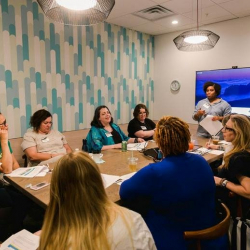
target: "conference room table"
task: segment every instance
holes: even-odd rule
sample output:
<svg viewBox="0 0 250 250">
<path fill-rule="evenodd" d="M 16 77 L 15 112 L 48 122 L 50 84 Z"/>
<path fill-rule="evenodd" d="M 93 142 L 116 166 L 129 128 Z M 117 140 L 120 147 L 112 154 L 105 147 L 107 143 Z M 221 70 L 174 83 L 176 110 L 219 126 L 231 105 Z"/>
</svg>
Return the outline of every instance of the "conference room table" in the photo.
<svg viewBox="0 0 250 250">
<path fill-rule="evenodd" d="M 34 185 L 44 181 L 46 181 L 50 183 L 52 172 L 48 172 L 45 177 L 22 178 L 24 177 L 13 177 L 5 176 L 5 179 L 12 185 L 43 208 L 46 209 L 50 199 L 50 195 L 49 191 L 51 186 L 47 186 L 39 190 L 32 190 L 26 186 L 30 184 Z M 125 175 L 130 173 L 128 166 L 128 158 L 132 156 L 132 151 L 121 152 L 121 149 L 113 149 L 111 150 L 102 151 L 104 163 L 98 164 L 101 173 L 106 174 L 120 176 Z M 142 153 L 138 151 L 133 151 L 133 156 L 138 158 L 138 164 L 137 168 L 140 169 L 149 164 L 149 163 L 153 163 L 153 159 L 146 156 Z M 106 188 L 107 195 L 112 201 L 116 202 L 120 200 L 119 194 L 119 190 L 120 186 L 115 183 L 110 186 Z M 222 158 L 223 154 L 217 155 L 208 153 L 203 156 L 209 164 L 210 163 L 219 159 Z M 195 141 L 195 145 L 204 146 L 207 141 L 207 138 L 199 138 L 197 137 Z M 146 148 L 152 148 L 158 146 L 153 142 L 149 142 Z M 50 164 L 49 168 L 53 170 L 54 164 Z"/>
</svg>

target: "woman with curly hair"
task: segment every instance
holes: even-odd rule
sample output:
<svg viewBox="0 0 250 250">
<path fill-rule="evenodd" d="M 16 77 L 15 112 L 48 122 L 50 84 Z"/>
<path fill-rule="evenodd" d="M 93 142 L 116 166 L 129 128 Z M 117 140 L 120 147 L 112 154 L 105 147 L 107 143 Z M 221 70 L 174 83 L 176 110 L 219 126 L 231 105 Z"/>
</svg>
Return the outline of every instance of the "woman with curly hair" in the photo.
<svg viewBox="0 0 250 250">
<path fill-rule="evenodd" d="M 140 170 L 128 180 L 123 182 L 120 189 L 120 195 L 124 205 L 142 214 L 154 238 L 158 250 L 177 249 L 187 249 L 190 242 L 185 241 L 183 235 L 183 231 L 189 231 L 198 230 L 210 227 L 216 224 L 215 198 L 215 185 L 212 171 L 205 159 L 201 156 L 187 152 L 189 147 L 190 137 L 189 127 L 187 123 L 176 117 L 166 116 L 161 118 L 157 124 L 154 138 L 158 146 L 163 153 L 164 159 L 160 162 L 150 164 Z M 225 249 L 226 243 L 224 237 L 219 240 L 203 242 L 203 249 Z"/>
</svg>

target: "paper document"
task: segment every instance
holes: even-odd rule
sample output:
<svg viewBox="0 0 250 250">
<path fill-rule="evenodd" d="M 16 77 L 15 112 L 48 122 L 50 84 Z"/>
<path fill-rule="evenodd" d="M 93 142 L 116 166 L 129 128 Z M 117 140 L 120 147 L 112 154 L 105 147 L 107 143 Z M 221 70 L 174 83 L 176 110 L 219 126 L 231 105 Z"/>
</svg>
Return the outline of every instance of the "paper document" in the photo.
<svg viewBox="0 0 250 250">
<path fill-rule="evenodd" d="M 144 141 L 146 142 L 138 143 L 131 143 L 127 144 L 127 150 L 132 150 L 130 151 L 135 150 L 141 150 L 146 148 L 148 143 L 149 142 Z"/>
<path fill-rule="evenodd" d="M 101 174 L 103 181 L 105 189 L 106 188 L 115 183 L 120 177 L 118 176 L 113 175 Z"/>
<path fill-rule="evenodd" d="M 197 149 L 192 151 L 189 151 L 189 153 L 197 154 L 202 155 L 206 154 L 211 152 L 211 149 L 208 149 L 204 147 L 201 147 Z"/>
<path fill-rule="evenodd" d="M 224 151 L 220 150 L 211 150 L 209 153 L 211 154 L 220 155 L 224 154 Z"/>
<path fill-rule="evenodd" d="M 220 132 L 223 127 L 222 123 L 221 122 L 217 120 L 218 121 L 212 121 L 213 116 L 211 115 L 207 115 L 199 124 L 211 135 L 216 135 Z"/>
<path fill-rule="evenodd" d="M 136 172 L 133 172 L 128 174 L 118 177 L 120 178 L 116 181 L 116 184 L 121 185 L 122 182 L 132 177 Z"/>
<path fill-rule="evenodd" d="M 35 250 L 38 248 L 39 244 L 40 237 L 31 233 L 26 230 L 23 230 L 15 234 L 10 237 L 4 242 L 2 244 L 0 248 L 0 250 L 12 250 L 16 249 L 21 250 Z"/>
<path fill-rule="evenodd" d="M 9 174 L 5 174 L 6 176 L 15 177 L 31 178 L 37 176 L 40 172 L 47 171 L 45 170 L 49 168 L 48 167 L 47 165 L 43 165 L 41 166 L 32 167 L 26 168 L 19 168 L 13 171 Z"/>
</svg>

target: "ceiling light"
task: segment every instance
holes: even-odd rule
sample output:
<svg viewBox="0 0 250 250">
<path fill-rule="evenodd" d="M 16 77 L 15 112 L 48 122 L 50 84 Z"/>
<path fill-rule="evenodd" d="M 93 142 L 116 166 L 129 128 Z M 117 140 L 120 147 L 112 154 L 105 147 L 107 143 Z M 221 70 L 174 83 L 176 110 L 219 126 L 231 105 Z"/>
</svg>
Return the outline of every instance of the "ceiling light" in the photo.
<svg viewBox="0 0 250 250">
<path fill-rule="evenodd" d="M 91 25 L 99 23 L 105 21 L 109 15 L 115 4 L 115 0 L 37 0 L 38 3 L 47 17 L 53 21 L 62 23 L 66 25 Z"/>
<path fill-rule="evenodd" d="M 172 24 L 178 24 L 178 22 L 179 21 L 176 20 L 172 21 Z"/>
<path fill-rule="evenodd" d="M 198 0 L 197 1 L 197 29 L 195 30 L 188 31 L 184 32 L 178 36 L 173 40 L 177 48 L 178 49 L 182 51 L 200 51 L 212 49 L 216 44 L 218 41 L 220 37 L 216 34 L 210 31 L 206 30 L 199 30 L 198 9 Z"/>
<path fill-rule="evenodd" d="M 56 1 L 60 6 L 73 10 L 86 10 L 92 8 L 96 5 L 97 1 L 95 0 L 90 0 L 86 1 L 82 0 L 83 1 L 75 0 L 56 0 Z"/>
</svg>

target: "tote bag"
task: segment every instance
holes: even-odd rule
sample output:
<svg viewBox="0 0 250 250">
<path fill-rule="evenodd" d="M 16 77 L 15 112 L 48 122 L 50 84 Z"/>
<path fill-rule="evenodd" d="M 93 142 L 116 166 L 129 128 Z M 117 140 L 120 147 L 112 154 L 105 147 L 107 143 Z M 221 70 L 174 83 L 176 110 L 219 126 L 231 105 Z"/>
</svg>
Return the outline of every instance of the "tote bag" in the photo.
<svg viewBox="0 0 250 250">
<path fill-rule="evenodd" d="M 250 250 L 250 220 L 243 218 L 237 217 L 233 219 L 231 219 L 229 230 L 229 237 L 231 248 L 231 250 Z"/>
</svg>

